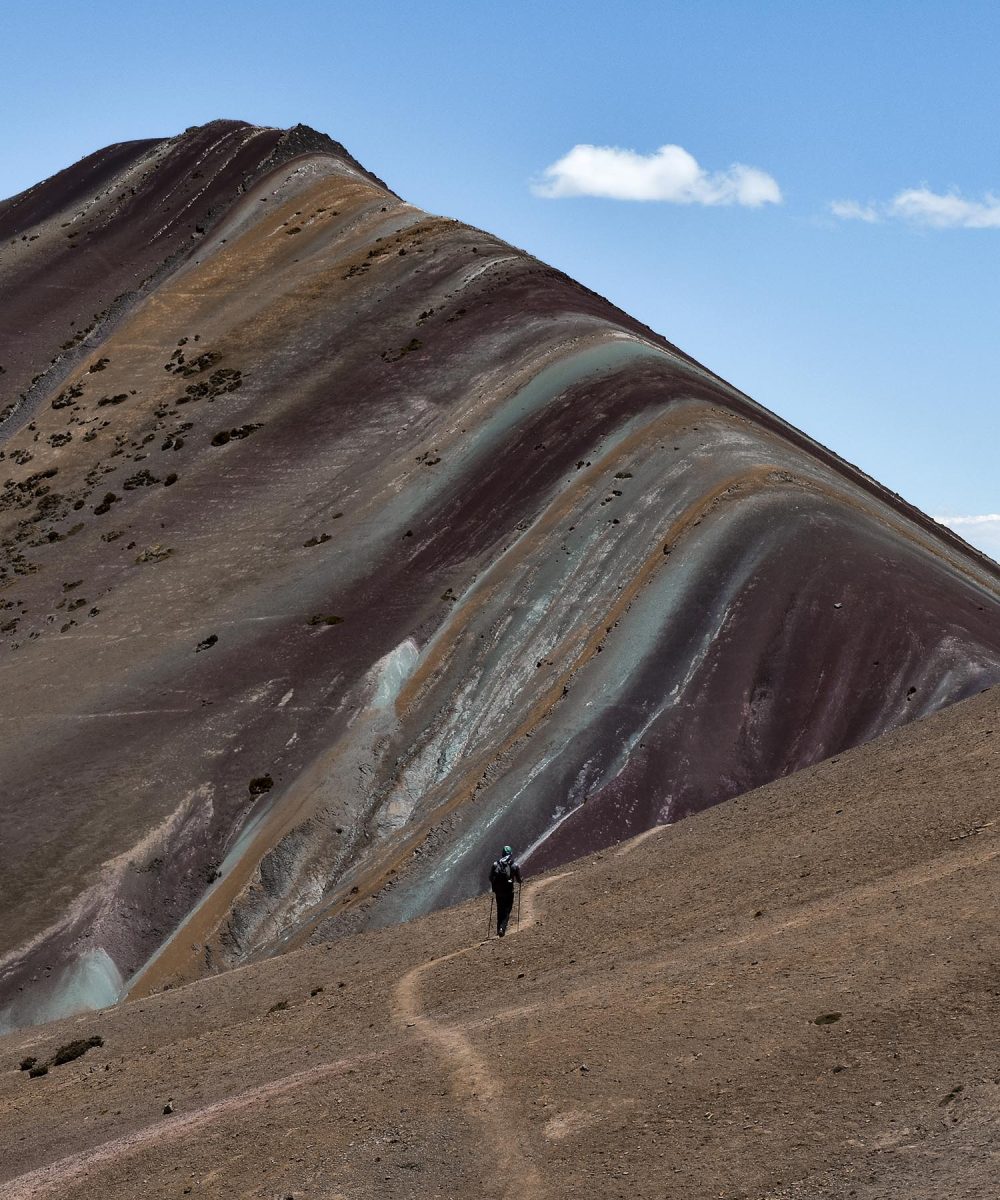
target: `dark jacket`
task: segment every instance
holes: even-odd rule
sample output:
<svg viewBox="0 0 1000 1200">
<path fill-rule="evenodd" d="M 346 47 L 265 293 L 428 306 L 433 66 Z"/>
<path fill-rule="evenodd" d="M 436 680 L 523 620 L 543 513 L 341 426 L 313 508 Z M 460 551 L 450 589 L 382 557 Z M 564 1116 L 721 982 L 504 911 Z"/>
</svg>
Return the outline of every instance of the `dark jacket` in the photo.
<svg viewBox="0 0 1000 1200">
<path fill-rule="evenodd" d="M 489 880 L 492 890 L 498 894 L 505 891 L 513 891 L 514 882 L 521 883 L 521 871 L 518 863 L 508 854 L 494 861 L 490 870 Z"/>
</svg>

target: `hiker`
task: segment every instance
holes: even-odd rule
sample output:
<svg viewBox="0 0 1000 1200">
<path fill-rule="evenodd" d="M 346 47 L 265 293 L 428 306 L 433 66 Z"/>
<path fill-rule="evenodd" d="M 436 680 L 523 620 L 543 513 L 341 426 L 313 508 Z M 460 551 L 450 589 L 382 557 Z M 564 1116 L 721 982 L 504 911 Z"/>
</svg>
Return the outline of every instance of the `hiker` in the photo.
<svg viewBox="0 0 1000 1200">
<path fill-rule="evenodd" d="M 497 913 L 497 935 L 502 939 L 505 935 L 514 900 L 514 890 L 515 880 L 519 886 L 522 878 L 519 864 L 514 860 L 512 846 L 504 845 L 501 857 L 494 861 L 491 867 L 489 877 L 490 884 L 496 899 Z"/>
</svg>

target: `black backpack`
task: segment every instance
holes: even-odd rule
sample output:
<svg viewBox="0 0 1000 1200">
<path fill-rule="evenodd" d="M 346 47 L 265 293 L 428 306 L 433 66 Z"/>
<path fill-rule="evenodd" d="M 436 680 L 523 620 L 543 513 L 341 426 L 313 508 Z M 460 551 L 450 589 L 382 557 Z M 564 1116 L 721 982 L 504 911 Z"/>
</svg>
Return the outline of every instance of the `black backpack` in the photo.
<svg viewBox="0 0 1000 1200">
<path fill-rule="evenodd" d="M 490 881 L 491 885 L 496 886 L 502 883 L 511 884 L 513 880 L 512 862 L 510 856 L 505 856 L 494 861 L 490 871 Z"/>
</svg>

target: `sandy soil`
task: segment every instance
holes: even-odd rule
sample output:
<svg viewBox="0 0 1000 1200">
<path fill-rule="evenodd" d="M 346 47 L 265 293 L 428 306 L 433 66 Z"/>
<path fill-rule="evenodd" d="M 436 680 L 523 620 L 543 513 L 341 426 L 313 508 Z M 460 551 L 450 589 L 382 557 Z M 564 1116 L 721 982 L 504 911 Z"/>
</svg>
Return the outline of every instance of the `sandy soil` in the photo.
<svg viewBox="0 0 1000 1200">
<path fill-rule="evenodd" d="M 994 1197 L 1000 1091 L 994 1032 L 1000 1009 L 995 904 L 1000 843 L 995 782 L 1000 690 L 994 690 L 871 744 L 680 823 L 525 883 L 518 933 L 486 942 L 486 899 L 382 932 L 343 939 L 95 1014 L 6 1037 L 0 1045 L 0 1193 L 11 1200 L 44 1197 L 492 1197 L 864 1198 Z M 96 1033 L 105 1044 L 37 1079 L 17 1069 L 23 1055 L 47 1058 L 62 1042 Z"/>
</svg>

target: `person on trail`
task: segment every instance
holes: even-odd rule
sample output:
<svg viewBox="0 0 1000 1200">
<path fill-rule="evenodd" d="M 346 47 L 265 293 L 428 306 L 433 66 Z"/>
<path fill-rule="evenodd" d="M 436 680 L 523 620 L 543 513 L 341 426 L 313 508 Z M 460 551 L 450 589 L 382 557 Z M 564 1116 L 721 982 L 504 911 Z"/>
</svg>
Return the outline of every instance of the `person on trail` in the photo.
<svg viewBox="0 0 1000 1200">
<path fill-rule="evenodd" d="M 490 884 L 496 899 L 497 913 L 497 935 L 501 938 L 505 936 L 514 901 L 515 889 L 515 881 L 520 886 L 522 878 L 519 864 L 514 859 L 512 846 L 504 845 L 502 854 L 491 866 L 489 877 Z"/>
</svg>

